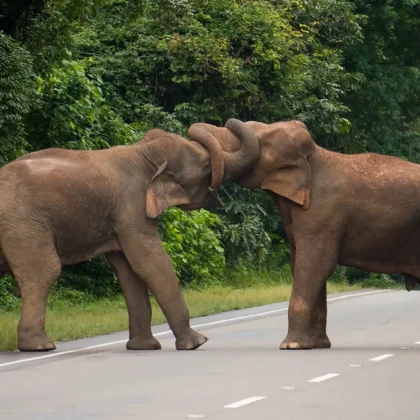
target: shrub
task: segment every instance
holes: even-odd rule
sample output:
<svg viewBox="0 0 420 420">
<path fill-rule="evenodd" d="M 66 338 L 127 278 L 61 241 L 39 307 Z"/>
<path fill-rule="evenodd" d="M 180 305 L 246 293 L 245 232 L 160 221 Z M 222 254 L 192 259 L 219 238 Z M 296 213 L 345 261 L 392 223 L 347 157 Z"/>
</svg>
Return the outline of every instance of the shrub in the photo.
<svg viewBox="0 0 420 420">
<path fill-rule="evenodd" d="M 53 67 L 50 73 L 43 77 L 38 77 L 37 91 L 39 96 L 39 106 L 30 115 L 28 122 L 28 128 L 32 149 L 36 150 L 49 147 L 62 147 L 76 149 L 101 149 L 116 145 L 131 143 L 135 138 L 135 132 L 131 127 L 124 123 L 120 117 L 112 111 L 103 98 L 101 89 L 102 81 L 99 77 L 88 74 L 80 62 L 63 60 L 60 67 Z"/>
<path fill-rule="evenodd" d="M 0 279 L 0 309 L 6 310 L 14 308 L 18 304 L 19 300 L 15 297 L 14 292 L 15 288 L 13 280 L 10 276 L 6 276 Z"/>
<path fill-rule="evenodd" d="M 224 250 L 220 242 L 219 234 L 214 229 L 220 224 L 220 220 L 218 216 L 203 209 L 197 211 L 185 212 L 177 208 L 172 208 L 165 212 L 163 216 L 160 220 L 160 231 L 164 246 L 172 260 L 177 275 L 182 284 L 189 284 L 194 283 L 202 285 L 207 284 L 221 279 L 225 265 Z"/>
<path fill-rule="evenodd" d="M 35 77 L 32 71 L 32 61 L 29 53 L 14 40 L 0 32 L 0 165 L 4 164 L 8 161 L 17 157 L 23 153 L 27 145 L 25 139 L 25 119 L 26 115 L 29 111 L 35 97 Z"/>
</svg>

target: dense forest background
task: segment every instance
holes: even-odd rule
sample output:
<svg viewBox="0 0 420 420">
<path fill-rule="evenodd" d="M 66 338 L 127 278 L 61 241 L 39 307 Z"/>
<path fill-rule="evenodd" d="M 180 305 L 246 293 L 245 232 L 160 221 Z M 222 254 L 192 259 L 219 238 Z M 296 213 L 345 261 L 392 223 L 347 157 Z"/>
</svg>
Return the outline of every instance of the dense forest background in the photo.
<svg viewBox="0 0 420 420">
<path fill-rule="evenodd" d="M 47 147 L 63 147 L 77 149 L 97 149 L 138 141 L 149 128 L 158 127 L 184 135 L 190 123 L 201 121 L 222 125 L 231 117 L 268 122 L 296 118 L 306 123 L 318 144 L 333 150 L 349 153 L 370 151 L 394 155 L 420 163 L 420 0 L 257 0 L 0 0 L 0 166 L 24 153 Z M 228 184 L 219 193 L 225 206 L 214 213 L 204 210 L 186 213 L 174 208 L 166 212 L 160 221 L 162 238 L 182 283 L 202 286 L 222 281 L 229 271 L 242 272 L 244 280 L 249 270 L 277 270 L 288 263 L 288 252 L 282 225 L 271 202 L 264 193 L 244 190 Z M 58 286 L 99 297 L 119 293 L 118 284 L 102 257 L 64 270 Z M 14 299 L 10 279 L 0 280 L 0 301 L 4 306 Z M 371 274 L 339 267 L 335 275 L 352 281 Z"/>
</svg>

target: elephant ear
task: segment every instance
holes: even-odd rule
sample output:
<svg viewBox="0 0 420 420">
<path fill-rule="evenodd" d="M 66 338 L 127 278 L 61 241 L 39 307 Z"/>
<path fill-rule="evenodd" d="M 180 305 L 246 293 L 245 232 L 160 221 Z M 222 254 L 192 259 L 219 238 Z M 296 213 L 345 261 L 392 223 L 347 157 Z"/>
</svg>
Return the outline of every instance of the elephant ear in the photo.
<svg viewBox="0 0 420 420">
<path fill-rule="evenodd" d="M 146 196 L 146 213 L 149 218 L 155 218 L 162 214 L 165 209 L 181 204 L 187 204 L 191 201 L 181 186 L 170 176 L 164 173 L 163 173 L 167 165 L 167 161 L 165 161 L 158 169 L 156 173 L 153 177 L 148 186 Z"/>
<path fill-rule="evenodd" d="M 312 173 L 308 162 L 305 156 L 299 151 L 299 155 L 294 162 L 288 163 L 266 177 L 261 185 L 261 189 L 269 190 L 280 196 L 285 197 L 294 202 L 300 205 L 305 209 L 309 208 L 310 204 L 310 200 Z"/>
</svg>

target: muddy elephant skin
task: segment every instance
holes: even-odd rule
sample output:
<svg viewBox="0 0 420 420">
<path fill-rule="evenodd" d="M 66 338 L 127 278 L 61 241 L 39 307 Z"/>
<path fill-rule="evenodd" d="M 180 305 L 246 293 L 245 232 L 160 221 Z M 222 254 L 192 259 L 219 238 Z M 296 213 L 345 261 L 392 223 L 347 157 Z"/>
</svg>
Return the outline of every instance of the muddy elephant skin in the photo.
<svg viewBox="0 0 420 420">
<path fill-rule="evenodd" d="M 256 137 L 239 120 L 230 120 L 231 129 L 244 140 L 242 149 L 235 153 L 224 153 L 218 141 L 210 135 L 197 143 L 159 129 L 150 130 L 142 140 L 132 145 L 118 146 L 103 150 L 87 151 L 48 149 L 24 155 L 0 168 L 0 275 L 11 273 L 17 282 L 16 294 L 22 296 L 22 310 L 18 328 L 18 348 L 22 351 L 42 351 L 55 349 L 55 344 L 45 333 L 46 300 L 51 287 L 60 275 L 62 266 L 81 262 L 103 254 L 120 281 L 129 314 L 129 334 L 128 349 L 160 349 L 160 344 L 151 334 L 151 312 L 148 291 L 150 289 L 161 307 L 175 336 L 177 349 L 196 349 L 208 339 L 190 328 L 188 309 L 181 293 L 171 261 L 164 249 L 159 236 L 157 218 L 167 207 L 176 206 L 189 210 L 221 204 L 208 188 L 218 189 L 225 176 L 231 176 L 223 161 L 240 161 L 239 167 L 254 165 L 258 157 L 259 146 Z"/>
<path fill-rule="evenodd" d="M 338 264 L 375 272 L 405 274 L 407 290 L 411 290 L 420 279 L 420 165 L 395 157 L 371 153 L 355 154 L 342 154 L 333 152 L 319 146 L 314 142 L 306 126 L 300 121 L 279 122 L 271 124 L 250 121 L 245 123 L 257 136 L 260 144 L 260 157 L 255 167 L 232 179 L 244 188 L 266 190 L 273 198 L 283 221 L 291 249 L 290 261 L 294 279 L 288 313 L 289 319 L 288 334 L 280 346 L 281 349 L 292 349 L 329 348 L 331 344 L 326 332 L 327 313 L 326 300 L 326 281 L 333 272 Z M 200 128 L 213 134 L 222 143 L 229 137 L 229 151 L 236 151 L 240 146 L 239 139 L 226 129 L 200 123 Z M 194 124 L 190 129 L 190 133 L 194 133 Z"/>
</svg>

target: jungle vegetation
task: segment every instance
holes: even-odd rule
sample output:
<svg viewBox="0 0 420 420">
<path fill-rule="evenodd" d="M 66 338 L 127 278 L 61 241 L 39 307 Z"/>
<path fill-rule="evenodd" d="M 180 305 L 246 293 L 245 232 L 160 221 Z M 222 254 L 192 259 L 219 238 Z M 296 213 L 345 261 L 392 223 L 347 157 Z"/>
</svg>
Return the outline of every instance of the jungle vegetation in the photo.
<svg viewBox="0 0 420 420">
<path fill-rule="evenodd" d="M 296 118 L 306 123 L 317 143 L 332 150 L 348 153 L 373 152 L 389 154 L 420 163 L 420 0 L 166 0 L 0 0 L 0 166 L 25 153 L 48 147 L 80 149 L 98 149 L 138 141 L 148 129 L 157 127 L 185 135 L 190 123 L 203 121 L 223 126 L 230 117 L 267 122 Z M 225 206 L 214 212 L 205 210 L 185 212 L 173 207 L 160 218 L 161 236 L 183 286 L 204 288 L 213 284 L 246 284 L 247 279 L 287 270 L 288 250 L 281 221 L 270 199 L 261 191 L 253 192 L 226 184 L 219 193 Z M 118 283 L 101 257 L 76 266 L 66 267 L 56 287 L 60 296 L 98 298 L 120 294 Z M 339 266 L 334 277 L 352 283 L 364 277 L 369 284 L 385 280 L 390 282 L 399 280 Z M 14 307 L 15 301 L 11 279 L 0 279 L 0 302 L 3 308 Z"/>
</svg>

